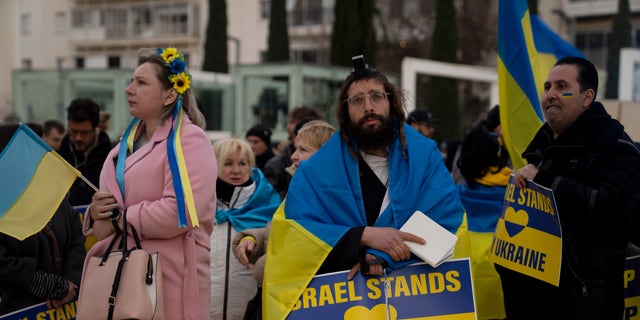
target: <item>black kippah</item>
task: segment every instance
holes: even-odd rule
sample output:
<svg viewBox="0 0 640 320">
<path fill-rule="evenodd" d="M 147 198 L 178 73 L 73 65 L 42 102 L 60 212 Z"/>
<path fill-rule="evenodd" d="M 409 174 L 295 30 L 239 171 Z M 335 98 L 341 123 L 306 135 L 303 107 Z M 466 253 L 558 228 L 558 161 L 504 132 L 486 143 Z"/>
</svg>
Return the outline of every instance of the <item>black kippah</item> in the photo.
<svg viewBox="0 0 640 320">
<path fill-rule="evenodd" d="M 352 57 L 353 68 L 351 73 L 353 77 L 357 79 L 366 77 L 367 76 L 373 71 L 375 70 L 367 64 L 364 58 L 364 54 L 360 54 Z"/>
</svg>

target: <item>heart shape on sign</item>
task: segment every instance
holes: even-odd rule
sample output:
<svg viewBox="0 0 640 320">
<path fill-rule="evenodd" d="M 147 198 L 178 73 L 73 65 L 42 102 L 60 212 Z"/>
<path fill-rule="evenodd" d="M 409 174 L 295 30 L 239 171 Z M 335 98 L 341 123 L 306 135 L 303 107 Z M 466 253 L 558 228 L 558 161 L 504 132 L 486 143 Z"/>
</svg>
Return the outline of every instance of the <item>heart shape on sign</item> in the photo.
<svg viewBox="0 0 640 320">
<path fill-rule="evenodd" d="M 513 237 L 522 231 L 527 226 L 528 220 L 528 215 L 526 211 L 522 210 L 515 211 L 514 207 L 507 207 L 505 214 L 505 227 L 507 232 L 510 237 Z"/>
<path fill-rule="evenodd" d="M 385 304 L 379 304 L 370 309 L 363 306 L 355 306 L 350 308 L 345 312 L 344 316 L 344 320 L 352 320 L 369 319 L 373 320 L 378 319 L 383 320 L 387 319 L 386 314 L 386 308 Z M 390 305 L 389 308 L 390 317 L 389 319 L 393 320 L 397 320 L 397 311 L 394 307 Z"/>
</svg>

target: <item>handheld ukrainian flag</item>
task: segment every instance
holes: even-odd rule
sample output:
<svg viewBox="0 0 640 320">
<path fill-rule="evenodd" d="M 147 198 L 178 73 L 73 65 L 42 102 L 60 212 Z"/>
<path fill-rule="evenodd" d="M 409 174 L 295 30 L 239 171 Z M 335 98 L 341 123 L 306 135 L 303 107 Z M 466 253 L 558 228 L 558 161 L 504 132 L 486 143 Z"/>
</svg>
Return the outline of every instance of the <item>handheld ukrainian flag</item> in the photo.
<svg viewBox="0 0 640 320">
<path fill-rule="evenodd" d="M 42 139 L 25 124 L 21 124 L 0 156 L 0 174 L 3 178 L 4 183 L 0 184 L 0 232 L 11 236 L 19 240 L 23 240 L 41 230 L 51 218 L 66 195 L 69 189 L 77 177 L 81 175 L 79 171 L 70 165 L 47 145 Z"/>
<path fill-rule="evenodd" d="M 539 98 L 543 90 L 543 84 L 549 71 L 557 60 L 565 56 L 584 56 L 579 50 L 558 36 L 536 16 L 529 13 L 527 0 L 499 0 L 498 36 L 498 72 L 500 111 L 500 115 L 504 141 L 510 155 L 514 168 L 518 169 L 527 164 L 521 156 L 533 137 L 544 121 Z"/>
</svg>

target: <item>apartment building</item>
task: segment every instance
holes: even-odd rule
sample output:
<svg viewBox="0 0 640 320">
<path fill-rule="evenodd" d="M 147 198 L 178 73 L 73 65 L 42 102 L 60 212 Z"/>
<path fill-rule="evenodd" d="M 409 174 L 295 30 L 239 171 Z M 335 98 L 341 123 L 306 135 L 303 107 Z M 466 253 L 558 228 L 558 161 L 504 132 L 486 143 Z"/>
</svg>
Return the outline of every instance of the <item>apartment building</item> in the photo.
<svg viewBox="0 0 640 320">
<path fill-rule="evenodd" d="M 208 20 L 209 0 L 0 0 L 0 17 L 3 23 L 0 38 L 9 45 L 3 54 L 6 63 L 0 65 L 0 120 L 13 114 L 15 101 L 12 74 L 14 70 L 31 70 L 35 72 L 50 70 L 64 71 L 78 70 L 130 70 L 136 65 L 138 49 L 144 47 L 175 46 L 185 53 L 192 70 L 201 70 Z M 611 30 L 611 20 L 617 9 L 617 0 L 563 0 L 559 1 L 539 1 L 539 16 L 553 29 L 566 39 L 572 41 L 604 71 L 606 64 L 607 41 Z M 291 56 L 291 61 L 324 65 L 329 63 L 330 41 L 335 0 L 287 0 L 287 6 Z M 226 1 L 228 21 L 228 54 L 230 67 L 263 63 L 267 47 L 270 1 L 265 0 Z M 433 17 L 431 8 L 436 2 L 432 0 L 377 0 L 381 20 L 392 26 L 403 19 L 419 22 L 413 30 L 398 27 L 396 34 L 380 31 L 380 37 L 392 35 L 401 44 L 402 36 L 429 37 Z M 634 16 L 634 46 L 640 47 L 640 20 Z M 630 0 L 632 13 L 640 13 L 640 0 Z M 59 116 L 65 102 L 59 98 L 52 101 Z M 485 14 L 487 21 L 498 21 L 491 17 L 498 10 L 488 10 Z M 497 8 L 498 0 L 488 0 L 488 6 Z M 462 9 L 466 2 L 462 0 L 456 0 L 457 7 Z M 495 61 L 489 58 L 485 66 L 495 67 Z M 45 108 L 48 106 L 30 106 L 34 108 Z"/>
</svg>

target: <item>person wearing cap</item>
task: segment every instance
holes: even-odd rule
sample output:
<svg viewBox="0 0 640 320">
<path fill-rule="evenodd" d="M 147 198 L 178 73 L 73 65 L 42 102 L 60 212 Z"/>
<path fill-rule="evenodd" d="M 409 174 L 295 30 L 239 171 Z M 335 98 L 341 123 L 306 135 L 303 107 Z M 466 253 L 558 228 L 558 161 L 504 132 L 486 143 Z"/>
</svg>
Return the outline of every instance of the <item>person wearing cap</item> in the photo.
<svg viewBox="0 0 640 320">
<path fill-rule="evenodd" d="M 406 123 L 426 137 L 432 138 L 435 131 L 434 124 L 434 120 L 431 115 L 429 111 L 422 109 L 416 109 L 409 114 L 407 118 Z"/>
<path fill-rule="evenodd" d="M 289 288 L 305 288 L 316 274 L 349 270 L 348 279 L 352 279 L 358 271 L 367 276 L 374 276 L 420 261 L 411 253 L 406 241 L 424 244 L 425 240 L 414 234 L 398 230 L 415 211 L 419 210 L 452 233 L 460 232 L 459 239 L 465 238 L 466 224 L 464 208 L 434 140 L 428 139 L 406 125 L 402 91 L 395 87 L 384 74 L 365 65 L 362 56 L 355 56 L 354 69 L 344 81 L 336 103 L 336 117 L 340 129 L 310 158 L 300 163 L 291 181 L 285 202 L 274 215 L 267 251 L 263 288 L 264 316 L 269 319 L 284 319 L 290 311 L 286 306 L 293 306 L 301 296 Z M 466 254 L 456 248 L 456 257 Z"/>
<path fill-rule="evenodd" d="M 484 125 L 486 129 L 497 137 L 500 144 L 500 151 L 501 161 L 507 164 L 507 166 L 512 167 L 512 163 L 507 149 L 504 144 L 503 135 L 500 118 L 499 105 L 495 105 L 488 112 L 484 121 Z"/>
<path fill-rule="evenodd" d="M 248 141 L 255 156 L 256 160 L 255 166 L 259 169 L 264 172 L 264 167 L 268 160 L 275 156 L 271 146 L 271 137 L 272 133 L 270 129 L 262 125 L 258 124 L 250 128 L 247 132 L 245 137 L 247 141 Z"/>
<path fill-rule="evenodd" d="M 500 118 L 499 105 L 494 105 L 488 112 L 484 121 L 484 125 L 489 130 L 487 131 L 495 133 L 497 136 L 502 137 L 502 134 Z"/>
</svg>

